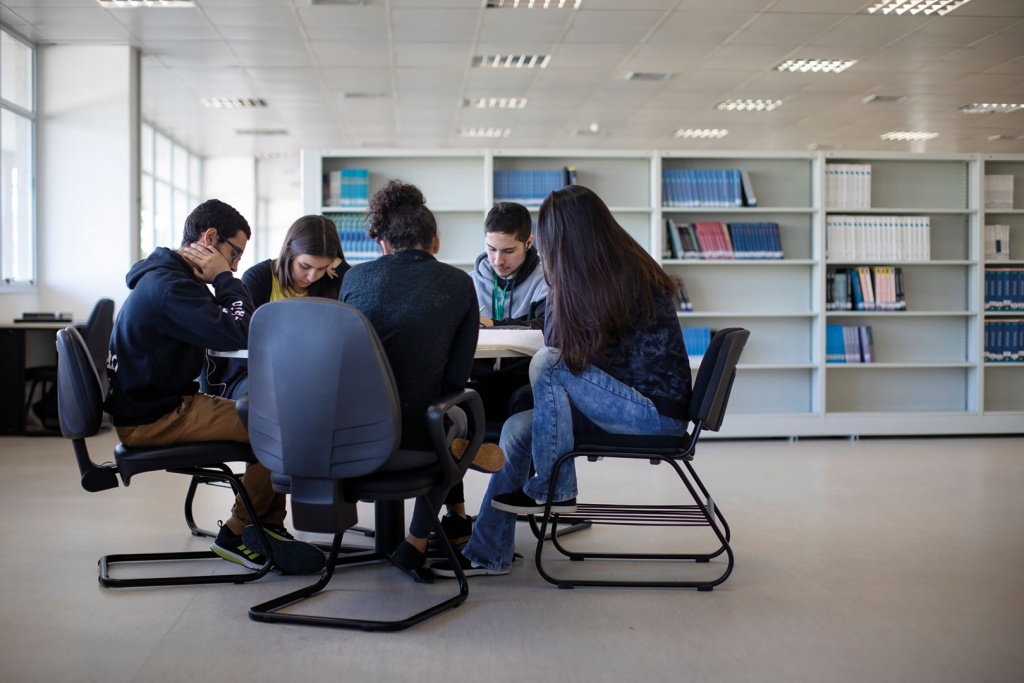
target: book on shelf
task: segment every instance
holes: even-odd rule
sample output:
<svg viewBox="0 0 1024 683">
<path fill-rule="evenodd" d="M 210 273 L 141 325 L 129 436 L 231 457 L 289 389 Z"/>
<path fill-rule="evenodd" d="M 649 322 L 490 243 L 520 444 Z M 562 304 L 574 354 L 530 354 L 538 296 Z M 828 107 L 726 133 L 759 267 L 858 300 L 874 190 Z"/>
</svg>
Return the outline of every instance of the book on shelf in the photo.
<svg viewBox="0 0 1024 683">
<path fill-rule="evenodd" d="M 1024 362 L 1024 318 L 1001 318 L 999 319 L 986 319 L 984 327 L 984 360 L 988 362 Z"/>
<path fill-rule="evenodd" d="M 747 206 L 752 207 L 757 205 L 749 175 L 739 169 L 662 169 L 662 206 L 673 208 L 730 208 Z"/>
<path fill-rule="evenodd" d="M 347 208 L 363 208 L 368 205 L 369 197 L 369 169 L 337 169 L 325 173 L 323 205 L 327 206 Z"/>
<path fill-rule="evenodd" d="M 986 267 L 985 272 L 984 307 L 985 311 L 1024 311 L 1024 267 Z"/>
<path fill-rule="evenodd" d="M 908 215 L 900 216 L 864 216 L 829 214 L 826 218 L 826 258 L 833 261 L 862 260 L 925 261 L 930 260 L 930 217 Z"/>
<path fill-rule="evenodd" d="M 995 224 L 993 225 L 985 225 L 985 242 L 984 246 L 985 252 L 984 256 L 986 260 L 1009 260 L 1010 256 L 1010 225 Z"/>
<path fill-rule="evenodd" d="M 866 311 L 901 311 L 906 310 L 902 281 L 902 267 L 885 265 L 873 266 L 843 267 L 829 266 L 826 270 L 826 310 L 837 311 L 851 310 Z"/>
<path fill-rule="evenodd" d="M 984 177 L 984 205 L 986 209 L 1013 209 L 1014 203 L 1013 193 L 1014 191 L 1014 175 L 990 175 L 986 174 Z"/>
<path fill-rule="evenodd" d="M 828 324 L 826 328 L 826 363 L 873 363 L 875 359 L 872 330 L 870 325 L 850 325 Z"/>
<path fill-rule="evenodd" d="M 672 275 L 671 277 L 676 286 L 676 295 L 677 309 L 681 312 L 692 312 L 694 309 L 682 279 L 680 275 Z"/>
<path fill-rule="evenodd" d="M 352 264 L 375 259 L 384 253 L 379 243 L 367 236 L 364 217 L 360 214 L 334 214 L 329 216 L 335 223 L 342 248 L 346 261 Z"/>
<path fill-rule="evenodd" d="M 667 235 L 667 239 L 670 251 L 670 258 L 675 259 L 679 259 L 683 258 L 683 247 L 681 238 L 678 227 L 671 218 L 665 218 L 665 227 Z"/>
<path fill-rule="evenodd" d="M 831 208 L 842 209 L 871 208 L 871 164 L 826 164 L 826 207 Z"/>
<path fill-rule="evenodd" d="M 829 267 L 826 271 L 826 310 L 833 311 L 848 311 L 853 309 L 853 303 L 851 278 L 848 268 Z"/>
<path fill-rule="evenodd" d="M 493 175 L 493 194 L 496 201 L 506 201 L 519 203 L 528 206 L 539 206 L 552 191 L 568 185 L 577 184 L 577 171 L 575 167 L 567 166 L 557 170 L 494 170 Z"/>
<path fill-rule="evenodd" d="M 682 327 L 683 340 L 691 365 L 695 367 L 698 366 L 709 345 L 714 332 L 710 327 Z"/>
</svg>

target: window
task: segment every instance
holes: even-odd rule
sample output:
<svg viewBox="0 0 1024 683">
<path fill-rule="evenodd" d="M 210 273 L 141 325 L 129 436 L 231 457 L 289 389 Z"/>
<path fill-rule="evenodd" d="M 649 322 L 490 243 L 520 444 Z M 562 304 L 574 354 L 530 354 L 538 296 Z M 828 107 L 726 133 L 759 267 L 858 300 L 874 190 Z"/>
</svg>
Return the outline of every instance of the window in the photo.
<svg viewBox="0 0 1024 683">
<path fill-rule="evenodd" d="M 141 134 L 141 188 L 140 257 L 146 257 L 155 247 L 162 246 L 175 249 L 179 246 L 185 218 L 200 202 L 201 172 L 201 160 L 186 149 L 147 124 L 143 124 Z"/>
<path fill-rule="evenodd" d="M 0 290 L 34 285 L 35 275 L 35 201 L 34 166 L 35 85 L 35 52 L 34 47 L 0 27 Z"/>
</svg>

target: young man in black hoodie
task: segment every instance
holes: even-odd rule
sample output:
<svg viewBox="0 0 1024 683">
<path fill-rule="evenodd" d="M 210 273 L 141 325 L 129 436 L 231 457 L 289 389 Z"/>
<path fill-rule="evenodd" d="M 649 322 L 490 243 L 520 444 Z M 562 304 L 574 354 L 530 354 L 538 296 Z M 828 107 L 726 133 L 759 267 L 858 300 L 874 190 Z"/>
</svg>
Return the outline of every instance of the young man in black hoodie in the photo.
<svg viewBox="0 0 1024 683">
<path fill-rule="evenodd" d="M 233 401 L 200 393 L 197 379 L 202 371 L 207 349 L 225 351 L 246 348 L 253 303 L 247 289 L 232 276 L 252 233 L 247 222 L 234 208 L 214 198 L 199 205 L 185 220 L 181 247 L 176 251 L 160 246 L 130 269 L 125 280 L 131 290 L 114 324 L 107 363 L 110 386 L 105 404 L 121 442 L 128 447 L 155 447 L 176 443 L 222 440 L 248 442 L 248 435 L 237 415 Z M 283 572 L 310 573 L 323 568 L 325 557 L 316 547 L 294 540 L 284 528 L 285 496 L 272 490 L 269 470 L 257 463 L 248 467 L 242 480 L 271 542 L 274 561 Z M 224 523 L 211 549 L 223 558 L 256 570 L 266 562 L 244 506 L 237 499 L 229 519 Z"/>
</svg>

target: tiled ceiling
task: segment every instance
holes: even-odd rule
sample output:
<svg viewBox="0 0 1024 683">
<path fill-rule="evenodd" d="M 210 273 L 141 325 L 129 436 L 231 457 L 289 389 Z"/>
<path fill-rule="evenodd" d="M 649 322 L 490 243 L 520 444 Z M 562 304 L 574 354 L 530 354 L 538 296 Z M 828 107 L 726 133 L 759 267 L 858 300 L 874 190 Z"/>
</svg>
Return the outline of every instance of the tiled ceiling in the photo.
<svg viewBox="0 0 1024 683">
<path fill-rule="evenodd" d="M 946 15 L 867 13 L 867 0 L 586 0 L 562 9 L 486 8 L 483 0 L 196 0 L 193 9 L 104 9 L 94 0 L 0 0 L 0 21 L 36 44 L 129 44 L 142 52 L 144 118 L 203 156 L 278 154 L 309 147 L 805 150 L 810 146 L 851 150 L 1024 153 L 1024 111 L 967 115 L 956 108 L 974 102 L 1024 104 L 1024 0 L 974 0 Z M 779 73 L 773 67 L 789 58 L 858 60 L 843 73 Z M 550 55 L 545 69 L 472 67 L 476 55 Z M 714 108 L 721 101 L 736 98 L 781 100 L 783 105 L 769 112 L 725 112 Z M 203 97 L 264 99 L 265 110 L 207 109 L 199 102 Z M 463 100 L 481 97 L 526 97 L 526 108 L 485 110 L 466 107 Z M 682 140 L 672 135 L 679 128 L 726 128 L 729 135 L 714 140 Z M 899 130 L 936 132 L 939 137 L 926 142 L 884 142 L 879 135 Z M 461 138 L 460 128 L 509 128 L 507 138 Z M 633 71 L 670 73 L 666 80 L 625 80 Z M 869 95 L 906 96 L 904 102 L 862 102 Z M 271 131 L 275 134 L 238 134 L 239 130 Z"/>
</svg>

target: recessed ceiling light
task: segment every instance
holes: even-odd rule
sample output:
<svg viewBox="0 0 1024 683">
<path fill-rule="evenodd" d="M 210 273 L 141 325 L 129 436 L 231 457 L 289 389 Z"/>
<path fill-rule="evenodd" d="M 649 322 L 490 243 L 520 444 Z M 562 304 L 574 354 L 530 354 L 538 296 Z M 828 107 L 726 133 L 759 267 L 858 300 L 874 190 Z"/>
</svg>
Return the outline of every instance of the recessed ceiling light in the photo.
<svg viewBox="0 0 1024 683">
<path fill-rule="evenodd" d="M 881 140 L 896 141 L 920 141 L 932 139 L 938 137 L 939 133 L 931 132 L 903 131 L 893 131 L 881 135 Z"/>
<path fill-rule="evenodd" d="M 958 111 L 971 114 L 978 113 L 1009 113 L 1024 109 L 1024 104 L 994 103 L 973 103 L 971 104 L 958 107 Z"/>
<path fill-rule="evenodd" d="M 905 102 L 909 99 L 908 96 L 902 95 L 881 95 L 873 94 L 865 97 L 861 100 L 863 104 L 876 103 L 901 103 Z"/>
<path fill-rule="evenodd" d="M 970 1 L 971 0 L 888 0 L 876 4 L 866 9 L 870 13 L 882 12 L 884 14 L 894 13 L 898 15 L 908 12 L 913 15 L 918 13 L 945 15 Z"/>
<path fill-rule="evenodd" d="M 299 152 L 295 150 L 280 150 L 274 151 L 269 150 L 265 151 L 257 152 L 255 157 L 263 159 L 299 158 Z"/>
<path fill-rule="evenodd" d="M 694 129 L 679 129 L 674 132 L 674 138 L 703 139 L 716 139 L 724 137 L 728 134 L 728 130 L 723 128 L 701 129 Z"/>
<path fill-rule="evenodd" d="M 509 136 L 511 132 L 511 128 L 479 127 L 472 128 L 463 128 L 459 129 L 458 133 L 461 137 L 478 138 L 504 138 Z"/>
<path fill-rule="evenodd" d="M 640 81 L 664 81 L 670 79 L 672 74 L 667 72 L 645 72 L 631 71 L 626 74 L 625 79 L 631 81 L 635 80 Z"/>
<path fill-rule="evenodd" d="M 735 99 L 721 102 L 716 105 L 716 109 L 727 111 L 770 111 L 782 105 L 782 100 L 743 99 Z"/>
<path fill-rule="evenodd" d="M 477 56 L 473 58 L 473 67 L 510 68 L 546 68 L 550 60 L 550 55 L 511 55 L 495 55 Z"/>
<path fill-rule="evenodd" d="M 259 128 L 251 128 L 249 129 L 236 129 L 236 134 L 241 135 L 266 136 L 287 135 L 288 131 L 285 129 Z"/>
<path fill-rule="evenodd" d="M 783 62 L 775 67 L 777 71 L 802 72 L 814 72 L 837 73 L 841 72 L 857 63 L 857 60 L 834 60 L 812 59 L 791 59 Z"/>
<path fill-rule="evenodd" d="M 487 0 L 485 8 L 509 8 L 513 9 L 520 8 L 564 8 L 562 7 L 578 8 L 583 0 Z"/>
<path fill-rule="evenodd" d="M 96 0 L 101 7 L 115 9 L 152 8 L 188 8 L 195 7 L 194 0 Z"/>
<path fill-rule="evenodd" d="M 831 143 L 811 143 L 806 146 L 809 151 L 828 151 L 835 150 L 839 149 L 839 145 Z"/>
<path fill-rule="evenodd" d="M 467 107 L 485 109 L 524 109 L 527 103 L 527 98 L 523 97 L 483 97 L 479 98 L 468 98 L 463 100 L 463 106 Z"/>
<path fill-rule="evenodd" d="M 1017 135 L 1019 136 L 998 134 L 996 135 L 988 136 L 988 141 L 1013 140 L 1024 140 L 1024 135 Z"/>
<path fill-rule="evenodd" d="M 266 101 L 261 98 L 201 98 L 201 103 L 208 108 L 264 108 L 268 106 Z"/>
</svg>

